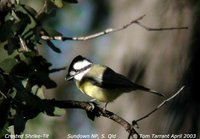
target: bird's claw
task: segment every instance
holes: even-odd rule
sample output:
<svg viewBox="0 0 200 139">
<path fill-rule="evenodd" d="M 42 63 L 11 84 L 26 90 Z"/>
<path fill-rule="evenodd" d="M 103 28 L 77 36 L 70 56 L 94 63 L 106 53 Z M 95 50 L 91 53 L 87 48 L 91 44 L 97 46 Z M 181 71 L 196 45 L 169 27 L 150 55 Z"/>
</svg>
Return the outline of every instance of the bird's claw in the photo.
<svg viewBox="0 0 200 139">
<path fill-rule="evenodd" d="M 91 107 L 91 111 L 93 111 L 95 109 L 95 105 L 94 102 L 87 102 L 89 103 Z"/>
</svg>

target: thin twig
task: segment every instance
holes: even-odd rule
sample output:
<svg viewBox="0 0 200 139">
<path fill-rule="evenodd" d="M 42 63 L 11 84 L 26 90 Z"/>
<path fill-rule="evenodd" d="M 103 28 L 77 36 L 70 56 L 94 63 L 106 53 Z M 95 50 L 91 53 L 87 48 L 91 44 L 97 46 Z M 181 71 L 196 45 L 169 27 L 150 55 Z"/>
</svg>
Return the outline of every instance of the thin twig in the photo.
<svg viewBox="0 0 200 139">
<path fill-rule="evenodd" d="M 1 94 L 3 98 L 7 99 L 7 97 L 4 93 L 0 91 L 0 95 Z"/>
<path fill-rule="evenodd" d="M 84 41 L 92 39 L 108 34 L 123 30 L 127 28 L 133 24 L 139 25 L 141 27 L 148 31 L 160 31 L 173 30 L 188 29 L 188 27 L 171 27 L 157 28 L 153 28 L 146 26 L 139 22 L 139 21 L 143 19 L 145 15 L 143 15 L 139 17 L 126 24 L 119 28 L 113 29 L 114 28 L 109 28 L 101 32 L 96 33 L 91 35 L 78 37 L 73 37 L 57 36 L 48 36 L 41 33 L 41 39 L 46 40 L 57 40 L 64 41 L 68 40 L 77 41 Z"/>
<path fill-rule="evenodd" d="M 148 117 L 155 112 L 165 104 L 174 98 L 183 90 L 185 86 L 182 86 L 176 93 L 167 99 L 166 99 L 161 103 L 153 110 L 144 116 L 138 119 L 139 120 L 134 120 L 133 123 L 137 125 L 138 122 Z"/>
<path fill-rule="evenodd" d="M 23 52 L 28 52 L 29 50 L 24 40 L 19 36 L 20 44 L 22 53 Z"/>
<path fill-rule="evenodd" d="M 154 28 L 146 26 L 137 21 L 134 23 L 136 24 L 148 31 L 161 31 L 174 30 L 184 29 L 188 29 L 188 27 L 168 27 L 158 28 Z"/>
<path fill-rule="evenodd" d="M 138 22 L 138 21 L 143 19 L 145 15 L 143 15 L 133 20 L 119 28 L 115 29 L 111 28 L 109 28 L 101 32 L 93 34 L 88 36 L 75 37 L 71 37 L 55 36 L 51 36 L 41 35 L 41 38 L 44 40 L 59 40 L 64 41 L 68 40 L 79 41 L 83 41 L 88 40 L 99 37 L 103 35 L 109 34 L 115 32 L 123 30 L 127 28 L 133 24 Z"/>
<path fill-rule="evenodd" d="M 62 70 L 66 70 L 67 68 L 67 66 L 59 68 L 50 69 L 49 72 L 50 73 L 58 72 Z"/>
</svg>

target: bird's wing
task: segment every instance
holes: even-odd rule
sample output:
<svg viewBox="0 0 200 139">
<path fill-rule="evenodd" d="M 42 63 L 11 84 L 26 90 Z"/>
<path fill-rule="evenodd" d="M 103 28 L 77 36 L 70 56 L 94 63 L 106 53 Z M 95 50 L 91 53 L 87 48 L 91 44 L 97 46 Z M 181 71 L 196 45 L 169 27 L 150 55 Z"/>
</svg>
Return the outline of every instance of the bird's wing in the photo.
<svg viewBox="0 0 200 139">
<path fill-rule="evenodd" d="M 86 80 L 90 80 L 93 84 L 98 86 L 102 88 L 108 89 L 125 88 L 134 90 L 134 86 L 135 88 L 136 87 L 135 89 L 137 89 L 137 85 L 135 86 L 135 84 L 133 83 L 127 78 L 126 77 L 115 72 L 111 69 L 107 67 L 105 71 L 104 70 L 103 75 L 99 76 L 100 77 L 96 76 L 94 77 L 96 78 L 93 78 L 89 76 L 85 77 L 86 78 L 88 79 Z"/>
<path fill-rule="evenodd" d="M 103 87 L 112 89 L 116 88 L 133 88 L 133 83 L 127 78 L 126 77 L 115 72 L 112 69 L 108 68 L 107 68 L 104 73 L 102 79 L 101 77 L 102 81 L 102 84 L 101 84 L 103 88 L 105 88 Z"/>
<path fill-rule="evenodd" d="M 122 89 L 126 92 L 132 91 L 135 90 L 141 90 L 146 91 L 160 96 L 164 96 L 163 95 L 154 90 L 152 90 L 143 86 L 139 85 L 134 83 L 124 76 L 115 72 L 111 69 L 107 67 L 105 71 L 104 72 L 102 77 L 96 77 L 95 79 L 93 78 L 88 78 L 92 83 L 102 88 L 107 89 L 117 89 L 115 88 L 120 89 L 120 88 Z"/>
</svg>

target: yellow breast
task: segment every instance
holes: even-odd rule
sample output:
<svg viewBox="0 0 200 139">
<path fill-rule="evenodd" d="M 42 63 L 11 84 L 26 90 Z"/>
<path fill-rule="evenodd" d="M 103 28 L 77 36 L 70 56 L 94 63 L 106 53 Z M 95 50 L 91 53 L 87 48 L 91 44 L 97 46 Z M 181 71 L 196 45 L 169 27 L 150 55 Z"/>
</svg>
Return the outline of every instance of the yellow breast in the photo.
<svg viewBox="0 0 200 139">
<path fill-rule="evenodd" d="M 120 92 L 114 89 L 110 90 L 101 88 L 92 84 L 93 83 L 87 82 L 87 81 L 80 84 L 77 80 L 76 83 L 77 87 L 81 90 L 82 93 L 86 94 L 91 97 L 101 102 L 110 102 L 117 98 L 117 97 L 121 95 L 122 92 Z"/>
</svg>

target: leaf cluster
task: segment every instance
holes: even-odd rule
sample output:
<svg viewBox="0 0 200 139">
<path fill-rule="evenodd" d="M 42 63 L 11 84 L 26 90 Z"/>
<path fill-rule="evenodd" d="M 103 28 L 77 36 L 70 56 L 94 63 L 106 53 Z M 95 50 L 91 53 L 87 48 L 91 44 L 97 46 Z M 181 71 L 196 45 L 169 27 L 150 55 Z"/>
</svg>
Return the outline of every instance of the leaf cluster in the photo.
<svg viewBox="0 0 200 139">
<path fill-rule="evenodd" d="M 46 17 L 53 17 L 53 9 L 57 8 L 61 8 L 63 6 L 63 2 L 68 3 L 77 3 L 77 0 L 44 0 L 44 5 L 42 9 L 38 12 L 30 6 L 26 5 L 20 4 L 20 1 L 12 1 L 8 0 L 7 3 L 3 3 L 3 1 L 0 1 L 0 44 L 7 53 L 8 56 L 5 58 L 0 60 L 0 128 L 0 139 L 6 132 L 7 127 L 14 125 L 14 133 L 19 134 L 24 131 L 27 120 L 31 119 L 35 117 L 40 113 L 43 112 L 50 116 L 54 116 L 54 106 L 46 106 L 44 99 L 38 95 L 38 90 L 43 86 L 47 88 L 47 89 L 56 87 L 56 83 L 48 76 L 52 73 L 66 68 L 56 69 L 50 69 L 51 65 L 43 56 L 39 54 L 38 47 L 42 44 L 41 35 L 44 34 L 48 35 L 48 30 L 44 29 L 42 24 Z M 54 52 L 61 53 L 60 49 L 55 46 L 51 41 L 42 42 L 46 43 Z"/>
</svg>

